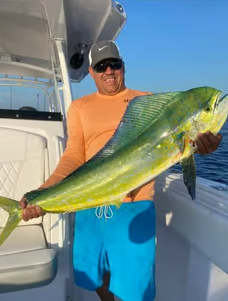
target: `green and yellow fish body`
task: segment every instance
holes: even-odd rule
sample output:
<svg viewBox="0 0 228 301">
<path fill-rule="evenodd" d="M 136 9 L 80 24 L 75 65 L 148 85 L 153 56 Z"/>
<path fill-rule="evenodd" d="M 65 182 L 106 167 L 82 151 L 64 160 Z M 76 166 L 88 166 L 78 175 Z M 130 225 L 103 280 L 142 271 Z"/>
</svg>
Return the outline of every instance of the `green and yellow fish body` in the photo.
<svg viewBox="0 0 228 301">
<path fill-rule="evenodd" d="M 51 213 L 60 213 L 73 212 L 99 206 L 113 204 L 119 206 L 124 198 L 128 193 L 151 180 L 172 166 L 179 162 L 181 163 L 184 177 L 184 182 L 192 199 L 195 199 L 195 187 L 196 173 L 194 159 L 195 148 L 192 143 L 200 132 L 210 131 L 215 134 L 219 132 L 228 117 L 228 96 L 221 98 L 221 91 L 210 87 L 201 87 L 182 92 L 161 93 L 137 97 L 131 101 L 114 135 L 98 154 L 66 178 L 59 183 L 47 189 L 40 191 L 33 191 L 26 194 L 28 202 L 39 206 L 45 211 Z M 21 220 L 21 209 L 16 201 L 0 197 L 0 207 L 9 212 L 9 218 L 6 226 L 0 236 L 1 245 Z"/>
</svg>

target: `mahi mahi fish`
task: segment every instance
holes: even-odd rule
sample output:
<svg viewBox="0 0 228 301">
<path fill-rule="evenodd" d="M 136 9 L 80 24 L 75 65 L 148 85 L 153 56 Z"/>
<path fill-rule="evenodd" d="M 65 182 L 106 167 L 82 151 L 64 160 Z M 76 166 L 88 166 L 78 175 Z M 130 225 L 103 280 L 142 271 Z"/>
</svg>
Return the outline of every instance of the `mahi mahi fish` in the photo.
<svg viewBox="0 0 228 301">
<path fill-rule="evenodd" d="M 90 160 L 57 184 L 47 189 L 28 192 L 25 196 L 29 204 L 39 205 L 46 213 L 60 213 L 73 212 L 90 208 L 113 204 L 119 207 L 123 199 L 128 193 L 155 178 L 160 174 L 179 162 L 182 166 L 184 183 L 192 199 L 195 199 L 196 171 L 194 157 L 195 148 L 192 142 L 196 139 L 198 133 L 209 131 L 216 135 L 220 130 L 228 117 L 228 95 L 222 96 L 222 91 L 209 87 L 199 87 L 185 91 L 153 94 L 134 98 L 129 104 L 113 136 L 101 150 Z M 6 225 L 0 236 L 0 245 L 3 243 L 22 219 L 22 210 L 17 201 L 9 198 L 0 197 L 0 205 L 9 215 Z"/>
</svg>

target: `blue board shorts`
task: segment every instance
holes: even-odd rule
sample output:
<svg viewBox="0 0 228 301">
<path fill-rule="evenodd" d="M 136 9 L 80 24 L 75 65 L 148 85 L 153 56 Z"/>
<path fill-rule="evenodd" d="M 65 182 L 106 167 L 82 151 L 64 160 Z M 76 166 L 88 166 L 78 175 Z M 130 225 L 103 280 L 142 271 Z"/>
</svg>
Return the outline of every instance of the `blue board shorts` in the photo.
<svg viewBox="0 0 228 301">
<path fill-rule="evenodd" d="M 76 214 L 74 238 L 73 253 L 73 258 L 74 278 L 77 285 L 93 292 L 102 285 L 105 272 L 110 271 L 111 278 L 109 290 L 120 299 L 124 301 L 152 301 L 155 297 L 155 239 L 156 217 L 154 203 L 151 201 L 136 201 L 138 202 L 125 203 L 118 209 L 114 206 L 100 207 L 77 212 Z"/>
</svg>

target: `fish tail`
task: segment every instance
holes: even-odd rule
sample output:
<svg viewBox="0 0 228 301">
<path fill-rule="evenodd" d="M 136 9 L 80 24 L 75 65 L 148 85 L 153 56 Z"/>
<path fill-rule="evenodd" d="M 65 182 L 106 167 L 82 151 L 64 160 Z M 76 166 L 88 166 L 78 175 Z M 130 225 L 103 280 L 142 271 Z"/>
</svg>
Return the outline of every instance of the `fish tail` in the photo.
<svg viewBox="0 0 228 301">
<path fill-rule="evenodd" d="M 0 196 L 0 207 L 9 213 L 9 216 L 6 225 L 0 235 L 0 245 L 2 245 L 11 233 L 16 227 L 22 219 L 20 212 L 20 208 L 18 202 L 15 200 L 3 197 Z"/>
</svg>

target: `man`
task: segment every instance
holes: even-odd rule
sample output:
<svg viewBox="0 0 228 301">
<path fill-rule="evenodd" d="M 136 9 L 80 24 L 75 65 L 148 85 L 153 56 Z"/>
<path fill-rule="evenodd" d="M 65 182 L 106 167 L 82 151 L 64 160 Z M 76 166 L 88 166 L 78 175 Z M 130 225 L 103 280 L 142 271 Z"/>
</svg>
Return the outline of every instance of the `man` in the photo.
<svg viewBox="0 0 228 301">
<path fill-rule="evenodd" d="M 77 212 L 75 226 L 73 261 L 75 280 L 76 284 L 88 290 L 96 290 L 102 301 L 114 301 L 114 294 L 124 301 L 154 301 L 155 291 L 154 275 L 155 263 L 155 210 L 153 201 L 154 193 L 154 181 L 150 181 L 126 196 L 119 210 L 112 206 L 101 207 Z M 81 98 L 71 103 L 68 113 L 68 140 L 66 149 L 57 167 L 54 172 L 41 188 L 51 186 L 65 177 L 95 155 L 111 137 L 119 123 L 129 102 L 136 96 L 148 94 L 126 88 L 124 79 L 125 67 L 116 44 L 112 41 L 102 41 L 92 46 L 89 56 L 90 65 L 89 71 L 97 86 L 98 92 Z M 216 150 L 221 140 L 221 135 L 214 136 L 212 133 L 200 134 L 195 142 L 200 154 L 208 154 Z M 20 202 L 23 209 L 23 219 L 27 220 L 44 214 L 39 207 L 27 205 L 24 199 Z M 102 284 L 107 271 L 111 273 L 110 282 L 108 291 L 106 281 Z"/>
</svg>

